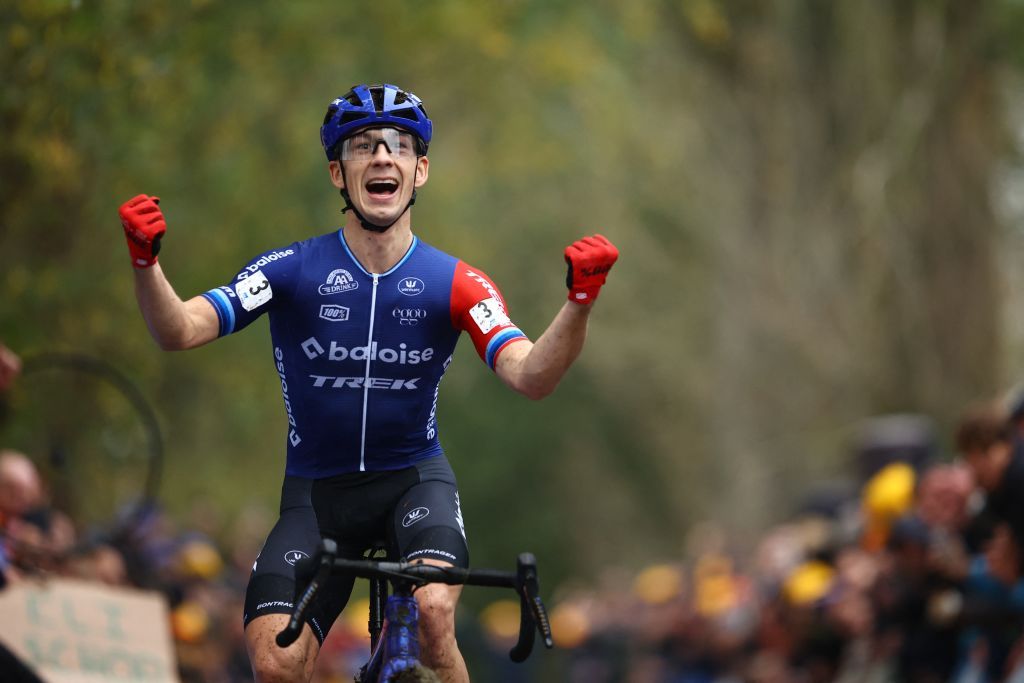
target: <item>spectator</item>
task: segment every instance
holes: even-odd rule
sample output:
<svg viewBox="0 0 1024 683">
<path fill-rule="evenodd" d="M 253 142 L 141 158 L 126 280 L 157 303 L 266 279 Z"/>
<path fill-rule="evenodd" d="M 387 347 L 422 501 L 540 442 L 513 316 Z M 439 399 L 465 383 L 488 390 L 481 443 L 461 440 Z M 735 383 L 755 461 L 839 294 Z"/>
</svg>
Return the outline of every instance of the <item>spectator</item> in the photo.
<svg viewBox="0 0 1024 683">
<path fill-rule="evenodd" d="M 0 342 L 0 394 L 9 389 L 13 382 L 20 372 L 21 368 L 21 362 L 18 356 L 12 351 Z"/>
<path fill-rule="evenodd" d="M 7 520 L 22 516 L 41 505 L 43 501 L 43 492 L 41 480 L 35 466 L 24 454 L 11 450 L 1 450 L 0 455 L 0 526 Z"/>
<path fill-rule="evenodd" d="M 11 450 L 2 450 L 0 454 L 0 537 L 0 588 L 21 576 L 15 566 L 18 541 L 24 540 L 29 534 L 30 528 L 26 526 L 22 516 L 37 507 L 42 502 L 42 488 L 38 473 L 30 460 L 22 454 Z"/>
<path fill-rule="evenodd" d="M 901 462 L 893 462 L 880 469 L 865 484 L 862 495 L 862 508 L 865 524 L 862 542 L 866 549 L 876 551 L 882 548 L 886 543 L 894 522 L 907 512 L 913 503 L 916 478 L 915 470 L 908 464 Z"/>
<path fill-rule="evenodd" d="M 986 494 L 986 508 L 999 525 L 986 551 L 991 571 L 1007 585 L 1014 583 L 1021 576 L 1020 548 L 1024 547 L 1024 441 L 1015 438 L 1013 428 L 1005 412 L 997 407 L 986 406 L 970 410 L 961 421 L 956 434 L 956 449 L 962 454 L 976 481 Z"/>
<path fill-rule="evenodd" d="M 940 464 L 930 468 L 923 473 L 916 496 L 916 513 L 929 526 L 950 531 L 959 531 L 967 524 L 970 513 L 969 502 L 975 483 L 970 469 L 964 464 Z"/>
</svg>

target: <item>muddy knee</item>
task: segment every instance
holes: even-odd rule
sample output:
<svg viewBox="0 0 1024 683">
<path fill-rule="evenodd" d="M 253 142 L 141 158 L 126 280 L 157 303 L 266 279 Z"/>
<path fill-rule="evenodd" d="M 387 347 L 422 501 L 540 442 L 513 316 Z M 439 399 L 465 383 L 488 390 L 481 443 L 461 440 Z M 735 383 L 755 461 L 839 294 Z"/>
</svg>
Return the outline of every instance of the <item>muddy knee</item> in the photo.
<svg viewBox="0 0 1024 683">
<path fill-rule="evenodd" d="M 429 586 L 417 591 L 416 596 L 419 608 L 419 614 L 420 634 L 423 647 L 428 649 L 433 645 L 439 645 L 449 639 L 454 640 L 455 611 L 457 602 L 457 594 L 449 590 L 447 586 Z"/>
<path fill-rule="evenodd" d="M 291 683 L 297 681 L 307 681 L 311 678 L 319 646 L 308 625 L 304 627 L 303 632 L 295 643 L 286 648 L 280 648 L 275 641 L 276 634 L 284 627 L 288 619 L 287 615 L 268 615 L 253 620 L 246 629 L 246 642 L 254 677 L 258 683 Z"/>
</svg>

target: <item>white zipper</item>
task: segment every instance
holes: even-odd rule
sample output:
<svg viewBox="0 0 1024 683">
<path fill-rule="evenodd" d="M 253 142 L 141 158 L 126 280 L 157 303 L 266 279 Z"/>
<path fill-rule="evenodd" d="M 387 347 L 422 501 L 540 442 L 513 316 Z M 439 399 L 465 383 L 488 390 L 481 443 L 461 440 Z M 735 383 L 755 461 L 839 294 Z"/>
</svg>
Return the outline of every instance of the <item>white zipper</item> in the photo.
<svg viewBox="0 0 1024 683">
<path fill-rule="evenodd" d="M 368 402 L 371 364 L 374 326 L 376 298 L 379 274 L 372 274 L 373 284 L 369 325 L 369 331 L 366 349 L 366 362 L 363 387 L 364 397 L 363 403 L 360 458 L 360 472 L 365 471 L 365 456 L 366 430 L 368 410 Z"/>
</svg>

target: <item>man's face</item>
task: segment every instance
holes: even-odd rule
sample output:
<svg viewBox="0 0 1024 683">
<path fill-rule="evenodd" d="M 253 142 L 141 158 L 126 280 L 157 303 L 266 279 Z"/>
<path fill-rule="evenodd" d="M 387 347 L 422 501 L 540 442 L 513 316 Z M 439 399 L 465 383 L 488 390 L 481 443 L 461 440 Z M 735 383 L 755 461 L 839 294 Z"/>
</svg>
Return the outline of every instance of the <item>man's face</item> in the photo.
<svg viewBox="0 0 1024 683">
<path fill-rule="evenodd" d="M 981 448 L 972 449 L 964 453 L 965 461 L 972 472 L 977 483 L 985 490 L 991 491 L 997 488 L 1006 466 L 1010 459 L 1011 451 L 1010 444 L 1003 442 L 997 442 L 987 449 Z"/>
<path fill-rule="evenodd" d="M 917 494 L 917 512 L 921 519 L 930 526 L 948 529 L 956 529 L 961 527 L 967 519 L 967 504 L 975 484 L 972 470 L 962 465 L 943 465 L 935 465 L 925 472 L 921 479 Z"/>
<path fill-rule="evenodd" d="M 0 457 L 0 512 L 4 515 L 18 516 L 24 514 L 42 503 L 42 486 L 38 472 L 33 464 L 24 456 L 9 452 Z"/>
<path fill-rule="evenodd" d="M 333 182 L 336 187 L 347 189 L 352 202 L 362 215 L 371 222 L 384 225 L 398 218 L 407 206 L 414 189 L 426 184 L 429 162 L 425 156 L 417 156 L 415 136 L 396 128 L 370 128 L 356 132 L 342 143 L 340 161 L 331 161 L 329 165 Z"/>
</svg>

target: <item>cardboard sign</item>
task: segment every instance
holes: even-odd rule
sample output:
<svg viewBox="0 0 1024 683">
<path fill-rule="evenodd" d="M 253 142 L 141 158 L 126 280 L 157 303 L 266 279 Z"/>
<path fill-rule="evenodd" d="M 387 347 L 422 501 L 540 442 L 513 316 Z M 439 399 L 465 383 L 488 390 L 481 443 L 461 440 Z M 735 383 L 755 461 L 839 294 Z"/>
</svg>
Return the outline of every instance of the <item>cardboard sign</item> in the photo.
<svg viewBox="0 0 1024 683">
<path fill-rule="evenodd" d="M 168 609 L 159 593 L 138 591 L 67 579 L 51 579 L 44 583 L 22 582 L 0 591 L 0 641 L 49 683 L 178 683 L 169 628 Z"/>
</svg>

